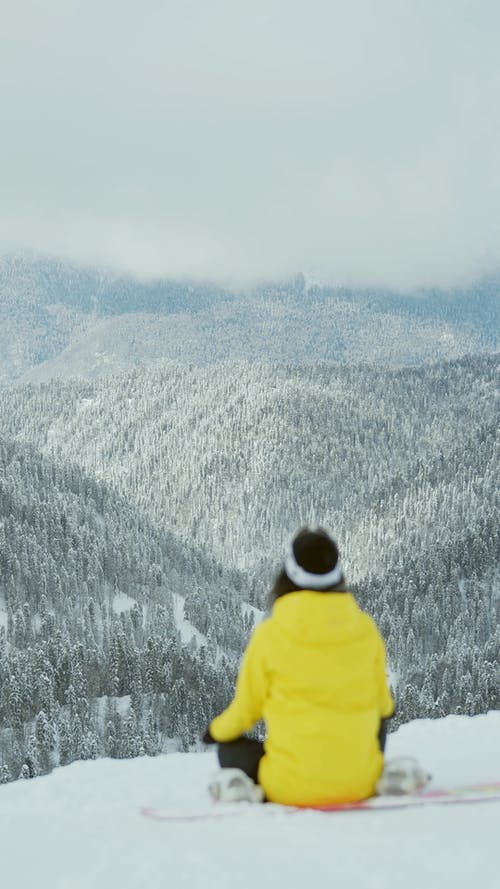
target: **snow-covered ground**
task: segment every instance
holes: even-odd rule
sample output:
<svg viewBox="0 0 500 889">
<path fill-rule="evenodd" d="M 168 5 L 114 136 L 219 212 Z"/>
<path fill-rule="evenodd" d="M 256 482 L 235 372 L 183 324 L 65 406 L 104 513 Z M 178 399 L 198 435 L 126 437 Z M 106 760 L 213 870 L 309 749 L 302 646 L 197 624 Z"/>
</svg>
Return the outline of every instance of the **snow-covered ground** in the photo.
<svg viewBox="0 0 500 889">
<path fill-rule="evenodd" d="M 133 608 L 137 601 L 124 593 L 117 593 L 113 598 L 112 602 L 112 606 L 114 613 L 119 614 L 129 611 Z"/>
<path fill-rule="evenodd" d="M 7 629 L 8 623 L 7 611 L 4 596 L 0 588 L 0 628 L 4 628 Z"/>
<path fill-rule="evenodd" d="M 158 823 L 145 819 L 140 812 L 141 806 L 157 806 L 167 810 L 195 811 L 208 807 L 205 788 L 216 767 L 213 752 L 170 755 L 126 761 L 77 762 L 46 777 L 0 786 L 0 884 L 3 889 L 156 889 L 302 889 L 306 886 L 334 889 L 495 889 L 500 885 L 498 849 L 500 830 L 500 802 L 380 812 L 313 813 L 308 811 L 289 817 L 282 811 L 267 812 L 265 807 L 244 805 L 237 817 L 178 823 Z M 433 773 L 435 785 L 459 784 L 500 779 L 500 711 L 473 718 L 454 716 L 438 721 L 418 721 L 403 727 L 389 739 L 388 755 L 414 754 Z"/>
<path fill-rule="evenodd" d="M 188 644 L 194 638 L 198 646 L 202 646 L 206 644 L 206 637 L 184 616 L 184 598 L 180 595 L 176 593 L 172 593 L 174 604 L 174 617 L 176 626 L 180 633 L 182 644 Z"/>
</svg>

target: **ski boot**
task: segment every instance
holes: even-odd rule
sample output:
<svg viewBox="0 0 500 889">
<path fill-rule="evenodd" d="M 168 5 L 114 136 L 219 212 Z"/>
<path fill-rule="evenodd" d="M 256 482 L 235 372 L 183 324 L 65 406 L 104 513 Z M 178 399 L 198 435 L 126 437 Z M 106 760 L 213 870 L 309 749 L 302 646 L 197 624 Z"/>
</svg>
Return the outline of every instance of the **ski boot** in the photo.
<svg viewBox="0 0 500 889">
<path fill-rule="evenodd" d="M 386 762 L 381 776 L 376 785 L 376 791 L 378 795 L 395 795 L 412 794 L 423 788 L 431 779 L 431 775 L 420 766 L 415 758 L 401 756 L 393 759 Z"/>
<path fill-rule="evenodd" d="M 239 802 L 243 801 L 253 803 L 259 803 L 263 801 L 264 795 L 262 788 L 241 770 L 236 768 L 224 768 L 219 772 L 209 784 L 208 789 L 210 795 L 214 801 L 221 802 Z"/>
</svg>

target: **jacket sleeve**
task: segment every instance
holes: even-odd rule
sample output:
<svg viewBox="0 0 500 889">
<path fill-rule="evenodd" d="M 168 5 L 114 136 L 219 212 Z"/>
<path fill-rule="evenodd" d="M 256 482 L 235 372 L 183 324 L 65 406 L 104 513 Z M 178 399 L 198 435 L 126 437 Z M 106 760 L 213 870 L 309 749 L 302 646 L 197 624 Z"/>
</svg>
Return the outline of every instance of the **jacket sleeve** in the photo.
<svg viewBox="0 0 500 889">
<path fill-rule="evenodd" d="M 379 697 L 380 715 L 382 719 L 390 718 L 394 713 L 395 709 L 394 700 L 391 693 L 387 679 L 386 656 L 385 644 L 377 628 L 378 642 L 376 664 L 376 674 Z"/>
<path fill-rule="evenodd" d="M 235 695 L 230 705 L 217 717 L 210 723 L 210 732 L 215 741 L 221 742 L 233 740 L 252 727 L 262 716 L 264 702 L 267 696 L 268 684 L 268 676 L 265 666 L 265 645 L 264 641 L 265 631 L 265 622 L 257 627 L 252 636 L 243 657 L 236 685 Z"/>
</svg>

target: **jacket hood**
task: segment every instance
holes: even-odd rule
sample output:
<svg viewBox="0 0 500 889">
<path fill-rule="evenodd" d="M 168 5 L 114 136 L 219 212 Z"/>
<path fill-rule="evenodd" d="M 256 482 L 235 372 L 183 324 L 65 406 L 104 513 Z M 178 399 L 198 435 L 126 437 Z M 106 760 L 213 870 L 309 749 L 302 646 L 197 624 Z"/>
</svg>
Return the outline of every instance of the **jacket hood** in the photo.
<svg viewBox="0 0 500 889">
<path fill-rule="evenodd" d="M 352 594 L 348 592 L 340 593 L 329 593 L 306 590 L 302 590 L 284 595 L 275 601 L 272 612 L 273 623 L 289 636 L 306 645 L 330 644 L 334 640 L 339 642 L 352 640 L 363 630 L 363 614 Z"/>
</svg>

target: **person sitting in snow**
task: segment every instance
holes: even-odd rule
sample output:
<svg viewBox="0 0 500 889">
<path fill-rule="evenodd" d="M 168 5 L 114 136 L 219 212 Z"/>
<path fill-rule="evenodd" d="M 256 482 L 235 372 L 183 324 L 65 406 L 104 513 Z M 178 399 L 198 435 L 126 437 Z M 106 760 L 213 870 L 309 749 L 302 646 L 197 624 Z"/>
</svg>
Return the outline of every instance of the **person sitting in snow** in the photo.
<svg viewBox="0 0 500 889">
<path fill-rule="evenodd" d="M 362 611 L 346 585 L 336 543 L 324 529 L 303 529 L 297 532 L 273 589 L 272 614 L 255 628 L 242 660 L 233 701 L 220 715 L 213 719 L 203 739 L 207 743 L 217 743 L 221 768 L 238 769 L 258 785 L 265 800 L 290 805 L 317 806 L 356 801 L 372 796 L 382 771 L 387 720 L 394 714 L 394 703 L 386 676 L 386 656 L 384 642 L 372 618 Z M 242 736 L 263 718 L 267 734 L 264 743 Z M 216 781 L 213 796 L 225 797 Z M 251 798 L 242 790 L 240 798 Z M 224 798 L 238 798 L 237 792 Z"/>
</svg>

